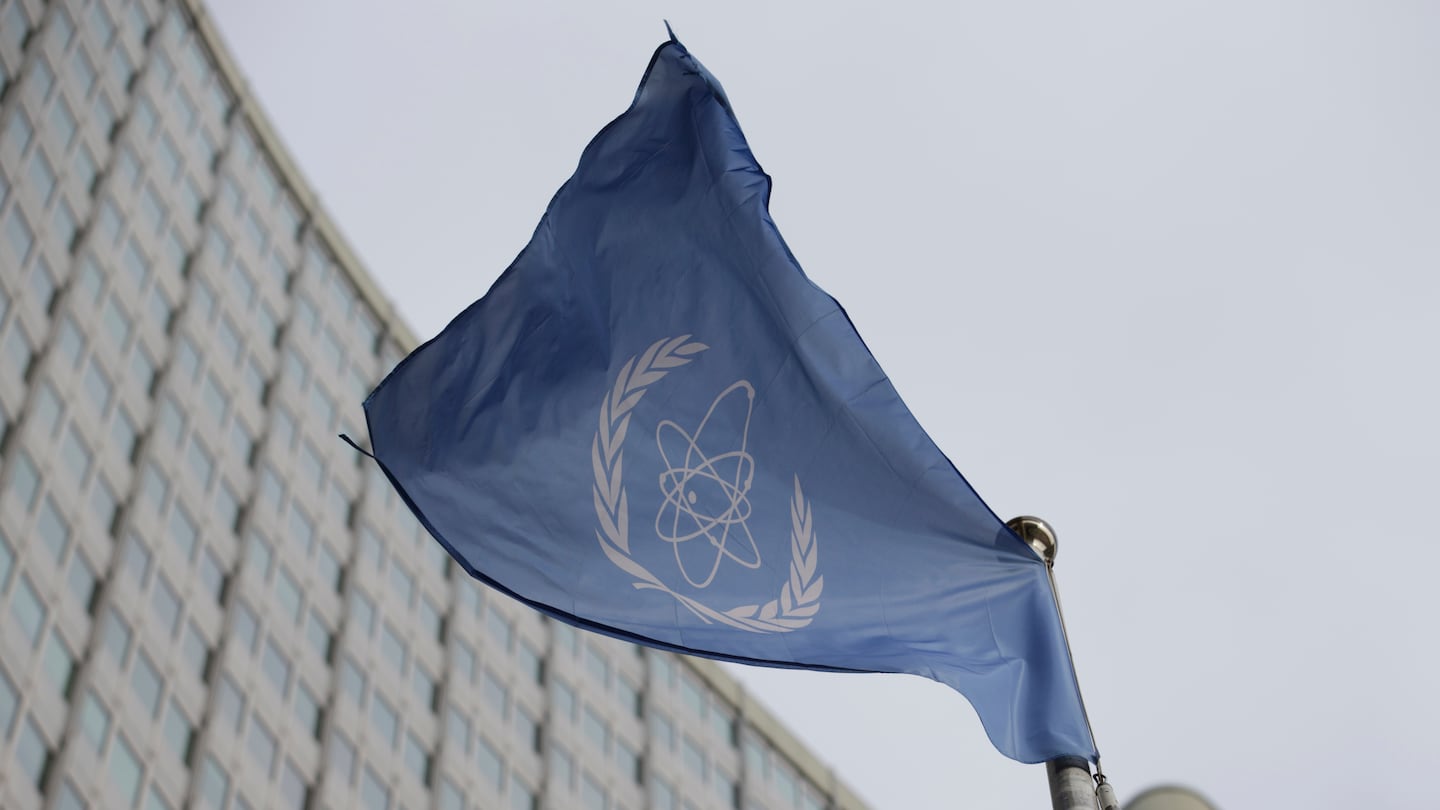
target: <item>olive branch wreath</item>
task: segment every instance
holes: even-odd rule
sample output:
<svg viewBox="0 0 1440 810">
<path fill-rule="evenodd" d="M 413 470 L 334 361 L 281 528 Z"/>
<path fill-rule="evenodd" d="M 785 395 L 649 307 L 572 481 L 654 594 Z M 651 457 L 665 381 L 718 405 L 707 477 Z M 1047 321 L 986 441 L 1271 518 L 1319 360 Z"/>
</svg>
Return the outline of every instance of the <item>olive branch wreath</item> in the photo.
<svg viewBox="0 0 1440 810">
<path fill-rule="evenodd" d="M 623 446 L 633 410 L 648 389 L 673 370 L 689 363 L 709 346 L 689 340 L 690 334 L 658 340 L 639 355 L 629 358 L 616 377 L 614 385 L 601 404 L 598 428 L 592 443 L 592 462 L 594 473 L 594 505 L 598 522 L 597 537 L 604 552 L 614 565 L 636 578 L 633 588 L 666 592 L 706 623 L 718 623 L 757 633 L 789 632 L 809 625 L 818 610 L 825 577 L 818 574 L 818 550 L 810 505 L 806 502 L 797 475 L 791 505 L 791 561 L 788 578 L 781 588 L 778 598 L 761 605 L 741 605 L 722 612 L 673 590 L 629 554 L 629 502 L 622 482 Z"/>
</svg>

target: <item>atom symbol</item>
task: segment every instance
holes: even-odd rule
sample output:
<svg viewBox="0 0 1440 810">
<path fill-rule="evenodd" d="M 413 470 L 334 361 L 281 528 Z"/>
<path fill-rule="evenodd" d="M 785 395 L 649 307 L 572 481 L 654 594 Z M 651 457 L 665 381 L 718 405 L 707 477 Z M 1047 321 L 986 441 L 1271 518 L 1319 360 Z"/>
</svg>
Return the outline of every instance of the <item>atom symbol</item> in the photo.
<svg viewBox="0 0 1440 810">
<path fill-rule="evenodd" d="M 747 450 L 748 434 L 755 393 L 749 382 L 740 380 L 718 394 L 692 436 L 673 420 L 661 421 L 656 430 L 656 441 L 667 469 L 659 475 L 659 487 L 665 499 L 656 517 L 656 531 L 659 538 L 672 545 L 678 567 L 688 583 L 697 588 L 707 588 L 714 579 L 723 561 L 729 559 L 748 569 L 758 569 L 761 563 L 758 548 L 747 524 L 751 508 L 747 497 L 753 480 L 754 460 Z M 710 455 L 701 446 L 707 425 L 725 400 L 744 395 L 744 421 L 737 449 Z M 714 552 L 708 572 L 698 580 L 691 575 L 681 554 L 681 546 L 703 537 Z M 742 544 L 738 553 L 729 546 L 732 540 Z M 666 449 L 677 450 L 673 457 Z"/>
</svg>

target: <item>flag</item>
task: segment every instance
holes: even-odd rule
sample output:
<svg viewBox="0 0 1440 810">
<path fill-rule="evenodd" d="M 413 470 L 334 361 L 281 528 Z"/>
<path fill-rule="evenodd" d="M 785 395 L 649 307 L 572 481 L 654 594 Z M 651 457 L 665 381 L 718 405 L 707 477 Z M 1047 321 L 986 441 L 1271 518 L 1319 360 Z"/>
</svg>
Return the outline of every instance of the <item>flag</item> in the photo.
<svg viewBox="0 0 1440 810">
<path fill-rule="evenodd" d="M 1064 755 L 1095 757 L 1045 566 L 986 506 L 910 414 L 838 303 L 805 276 L 768 215 L 770 179 L 759 167 L 717 80 L 673 37 L 656 50 L 630 108 L 604 128 L 585 149 L 574 175 L 553 198 L 531 241 L 488 292 L 396 367 L 365 401 L 374 457 L 425 527 L 472 576 L 562 621 L 645 645 L 735 662 L 820 670 L 913 673 L 948 684 L 969 699 L 998 751 L 1023 762 L 1040 762 Z"/>
</svg>

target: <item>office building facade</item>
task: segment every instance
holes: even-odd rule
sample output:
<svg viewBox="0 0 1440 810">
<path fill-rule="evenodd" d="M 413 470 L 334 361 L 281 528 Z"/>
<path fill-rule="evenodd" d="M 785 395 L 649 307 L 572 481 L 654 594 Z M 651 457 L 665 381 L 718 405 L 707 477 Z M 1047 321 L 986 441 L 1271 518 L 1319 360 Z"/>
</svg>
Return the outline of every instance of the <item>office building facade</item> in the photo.
<svg viewBox="0 0 1440 810">
<path fill-rule="evenodd" d="M 415 342 L 331 224 L 247 91 L 203 8 L 190 0 L 0 0 L 0 715 L 0 808 L 31 809 L 485 808 L 857 810 L 863 805 L 716 665 L 629 646 L 555 623 L 468 579 L 423 531 L 369 461 L 335 439 L 336 433 L 364 436 L 361 398 Z"/>
</svg>

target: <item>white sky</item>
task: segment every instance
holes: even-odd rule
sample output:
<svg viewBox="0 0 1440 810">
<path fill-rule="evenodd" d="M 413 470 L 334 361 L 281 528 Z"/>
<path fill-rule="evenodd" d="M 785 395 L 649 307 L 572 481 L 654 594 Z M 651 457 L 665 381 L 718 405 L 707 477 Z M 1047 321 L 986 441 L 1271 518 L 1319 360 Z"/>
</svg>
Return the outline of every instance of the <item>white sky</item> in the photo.
<svg viewBox="0 0 1440 810">
<path fill-rule="evenodd" d="M 685 44 L 723 81 L 758 158 L 776 182 L 772 213 L 808 274 L 841 301 L 921 422 L 1000 515 L 1040 514 L 1060 530 L 1059 576 L 1081 680 L 1106 766 L 1124 798 L 1161 781 L 1193 784 L 1223 807 L 1418 807 L 1432 801 L 1440 706 L 1436 579 L 1440 534 L 1427 510 L 1440 488 L 1440 379 L 1440 5 L 1390 0 L 1042 3 L 502 3 L 452 0 L 210 0 L 214 15 L 272 120 L 360 255 L 422 339 L 484 292 L 520 249 L 592 134 L 626 107 L 668 16 Z M 957 806 L 1047 807 L 1043 767 L 1014 765 L 990 748 L 971 709 L 957 694 L 917 678 L 737 670 L 737 675 L 879 810 Z"/>
</svg>

